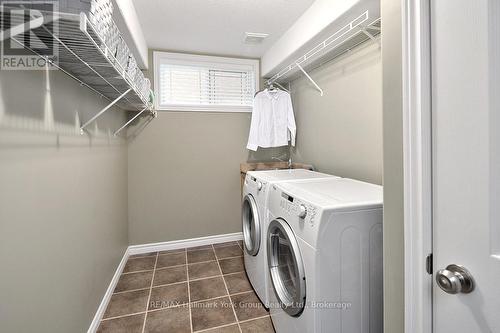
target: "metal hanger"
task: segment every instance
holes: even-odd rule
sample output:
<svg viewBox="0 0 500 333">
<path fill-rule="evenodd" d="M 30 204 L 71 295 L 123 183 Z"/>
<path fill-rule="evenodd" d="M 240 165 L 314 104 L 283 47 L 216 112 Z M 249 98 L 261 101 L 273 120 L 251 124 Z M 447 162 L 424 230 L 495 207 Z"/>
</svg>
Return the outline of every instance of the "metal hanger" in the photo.
<svg viewBox="0 0 500 333">
<path fill-rule="evenodd" d="M 280 89 L 275 87 L 273 83 L 267 83 L 266 81 L 266 85 L 267 87 L 258 91 L 254 94 L 254 98 L 260 93 L 267 90 L 271 92 L 275 92 L 280 90 Z"/>
</svg>

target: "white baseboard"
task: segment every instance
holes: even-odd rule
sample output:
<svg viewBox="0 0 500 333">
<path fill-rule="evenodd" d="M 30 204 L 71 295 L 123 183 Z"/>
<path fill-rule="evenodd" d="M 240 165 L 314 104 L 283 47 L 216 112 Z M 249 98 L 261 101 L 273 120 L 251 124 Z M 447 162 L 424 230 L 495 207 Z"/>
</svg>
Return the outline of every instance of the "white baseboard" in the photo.
<svg viewBox="0 0 500 333">
<path fill-rule="evenodd" d="M 242 240 L 243 238 L 242 232 L 235 233 L 209 236 L 189 239 L 163 242 L 146 244 L 134 245 L 128 247 L 123 256 L 108 287 L 88 330 L 87 333 L 95 333 L 103 316 L 121 274 L 130 255 L 161 251 L 185 248 L 234 241 Z"/>
<path fill-rule="evenodd" d="M 130 255 L 161 251 L 171 250 L 205 245 L 234 241 L 242 240 L 243 238 L 242 232 L 238 232 L 236 233 L 226 234 L 209 236 L 189 239 L 163 242 L 146 244 L 135 245 L 129 246 L 128 250 Z"/>
<path fill-rule="evenodd" d="M 97 331 L 100 322 L 102 318 L 116 286 L 124 268 L 130 254 L 129 252 L 129 248 L 127 248 L 115 272 L 109 285 L 92 321 L 87 333 L 93 333 Z"/>
</svg>

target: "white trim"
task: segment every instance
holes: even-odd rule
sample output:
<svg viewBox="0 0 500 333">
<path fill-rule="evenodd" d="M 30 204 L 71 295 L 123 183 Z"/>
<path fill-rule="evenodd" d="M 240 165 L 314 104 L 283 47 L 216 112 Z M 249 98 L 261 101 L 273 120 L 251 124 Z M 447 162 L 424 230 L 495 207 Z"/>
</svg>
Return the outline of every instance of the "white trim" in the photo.
<svg viewBox="0 0 500 333">
<path fill-rule="evenodd" d="M 427 273 L 425 267 L 425 261 L 428 254 L 432 252 L 432 156 L 431 97 L 430 5 L 429 0 L 405 0 L 404 4 L 403 17 L 403 138 L 404 166 L 404 248 L 405 278 L 405 333 L 411 333 L 432 332 L 432 276 Z"/>
<path fill-rule="evenodd" d="M 159 51 L 153 51 L 153 68 L 152 72 L 154 77 L 154 85 L 153 89 L 155 94 L 155 109 L 161 111 L 180 111 L 184 112 L 188 111 L 201 112 L 252 112 L 252 106 L 230 105 L 165 105 L 161 106 L 159 103 L 160 97 L 158 90 L 159 85 L 157 71 L 159 62 L 163 59 L 168 59 L 170 63 L 186 64 L 190 62 L 195 63 L 203 63 L 209 66 L 220 68 L 234 69 L 235 67 L 246 68 L 254 71 L 255 92 L 259 91 L 260 83 L 260 60 L 256 59 L 248 59 L 213 56 L 200 55 Z"/>
<path fill-rule="evenodd" d="M 101 302 L 92 321 L 87 333 L 92 333 L 96 332 L 103 317 L 108 304 L 110 300 L 117 283 L 122 273 L 126 263 L 130 255 L 129 248 L 127 248 L 112 278 L 104 296 L 103 297 Z"/>
<path fill-rule="evenodd" d="M 134 245 L 129 246 L 128 250 L 130 255 L 141 254 L 151 252 L 171 250 L 206 245 L 242 240 L 243 238 L 242 232 L 238 232 L 236 233 L 226 234 L 209 236 L 189 239 L 163 242 L 146 244 Z"/>
</svg>

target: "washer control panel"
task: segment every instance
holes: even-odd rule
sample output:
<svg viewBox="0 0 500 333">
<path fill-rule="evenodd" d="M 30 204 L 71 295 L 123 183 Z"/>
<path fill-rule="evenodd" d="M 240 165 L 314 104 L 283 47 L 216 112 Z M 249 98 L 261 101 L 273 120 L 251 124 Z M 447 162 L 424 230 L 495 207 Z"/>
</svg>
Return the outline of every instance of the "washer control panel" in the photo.
<svg viewBox="0 0 500 333">
<path fill-rule="evenodd" d="M 252 176 L 247 176 L 245 179 L 245 185 L 250 186 L 256 190 L 258 194 L 259 193 L 265 193 L 268 185 L 266 182 L 259 180 Z"/>
<path fill-rule="evenodd" d="M 263 183 L 261 181 L 257 181 L 257 190 L 260 191 L 261 191 L 263 187 Z"/>
</svg>

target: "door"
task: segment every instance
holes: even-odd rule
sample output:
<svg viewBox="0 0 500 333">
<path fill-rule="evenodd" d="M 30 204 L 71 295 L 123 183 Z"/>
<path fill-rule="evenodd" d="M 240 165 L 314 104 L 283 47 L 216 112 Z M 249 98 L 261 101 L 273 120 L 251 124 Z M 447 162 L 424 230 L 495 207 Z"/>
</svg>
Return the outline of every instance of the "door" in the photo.
<svg viewBox="0 0 500 333">
<path fill-rule="evenodd" d="M 302 312 L 304 308 L 306 299 L 306 287 L 304 266 L 298 243 L 292 230 L 286 221 L 282 219 L 276 219 L 270 223 L 268 231 L 268 263 L 270 275 L 276 297 L 282 309 L 291 316 L 299 316 Z"/>
<path fill-rule="evenodd" d="M 261 233 L 261 223 L 258 211 L 258 207 L 253 196 L 248 193 L 244 198 L 242 208 L 242 224 L 244 244 L 245 249 L 248 254 L 252 256 L 256 256 L 259 251 L 260 247 Z"/>
<path fill-rule="evenodd" d="M 433 324 L 435 333 L 456 332 L 479 333 L 500 332 L 500 0 L 431 0 L 432 97 L 433 201 L 433 251 L 434 255 L 433 274 Z"/>
</svg>

